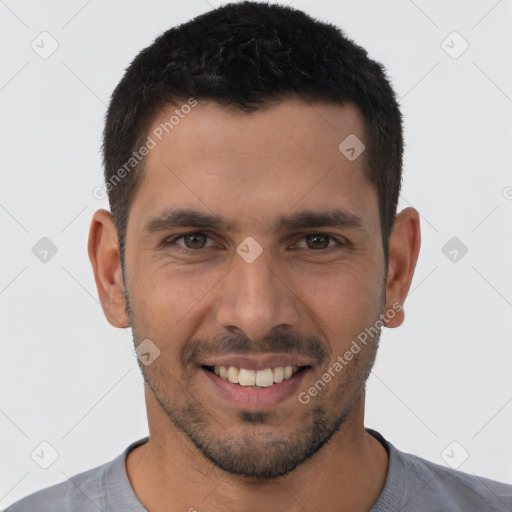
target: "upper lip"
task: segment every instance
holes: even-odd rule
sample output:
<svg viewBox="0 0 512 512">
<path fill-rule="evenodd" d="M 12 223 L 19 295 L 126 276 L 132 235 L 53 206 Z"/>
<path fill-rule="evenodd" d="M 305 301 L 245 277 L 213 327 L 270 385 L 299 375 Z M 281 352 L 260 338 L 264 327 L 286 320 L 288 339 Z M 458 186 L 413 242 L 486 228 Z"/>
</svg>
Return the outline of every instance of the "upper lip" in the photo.
<svg viewBox="0 0 512 512">
<path fill-rule="evenodd" d="M 204 366 L 230 366 L 252 370 L 261 370 L 271 368 L 291 366 L 313 366 L 312 359 L 302 356 L 291 354 L 280 354 L 255 354 L 251 355 L 231 354 L 212 356 L 207 357 L 202 360 L 200 364 Z"/>
</svg>

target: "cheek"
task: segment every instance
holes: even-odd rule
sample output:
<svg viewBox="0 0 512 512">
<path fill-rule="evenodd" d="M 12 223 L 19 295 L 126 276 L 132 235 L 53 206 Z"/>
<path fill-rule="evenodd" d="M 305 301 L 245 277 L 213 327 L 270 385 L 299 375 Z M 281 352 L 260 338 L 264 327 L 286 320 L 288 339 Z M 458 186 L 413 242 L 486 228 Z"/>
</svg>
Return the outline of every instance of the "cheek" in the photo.
<svg viewBox="0 0 512 512">
<path fill-rule="evenodd" d="M 144 326 L 149 332 L 171 335 L 181 332 L 186 326 L 204 314 L 204 308 L 215 286 L 222 278 L 225 273 L 217 271 L 213 272 L 185 271 L 179 268 L 168 265 L 159 265 L 146 272 L 139 272 L 137 278 L 130 289 L 130 296 L 138 327 Z M 146 264 L 146 268 L 152 267 Z"/>
<path fill-rule="evenodd" d="M 312 320 L 319 323 L 318 327 L 331 339 L 340 337 L 350 343 L 352 337 L 356 337 L 363 329 L 373 323 L 381 312 L 381 294 L 383 278 L 380 274 L 381 268 L 377 274 L 375 264 L 365 264 L 352 265 L 346 264 L 330 270 L 322 275 L 309 273 L 302 277 L 297 283 L 298 294 L 307 310 L 314 312 Z"/>
</svg>

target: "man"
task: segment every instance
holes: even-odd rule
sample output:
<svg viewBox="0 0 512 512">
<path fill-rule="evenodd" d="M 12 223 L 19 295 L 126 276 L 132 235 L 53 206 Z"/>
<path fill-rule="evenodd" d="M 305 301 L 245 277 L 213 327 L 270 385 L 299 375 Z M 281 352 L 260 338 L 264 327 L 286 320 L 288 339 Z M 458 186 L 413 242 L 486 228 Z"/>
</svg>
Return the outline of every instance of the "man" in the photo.
<svg viewBox="0 0 512 512">
<path fill-rule="evenodd" d="M 412 280 L 420 245 L 419 216 L 412 207 L 396 213 L 401 181 L 403 142 L 400 110 L 383 68 L 333 26 L 323 24 L 292 8 L 248 2 L 224 6 L 165 33 L 137 56 L 114 92 L 107 115 L 104 137 L 105 176 L 111 211 L 97 210 L 90 226 L 89 253 L 101 302 L 108 321 L 117 328 L 131 327 L 144 381 L 150 436 L 131 445 L 113 461 L 34 494 L 11 506 L 7 511 L 267 511 L 463 511 L 512 510 L 512 486 L 452 470 L 400 451 L 375 430 L 364 428 L 365 384 L 375 360 L 381 328 L 399 326 L 404 320 L 403 306 Z"/>
</svg>

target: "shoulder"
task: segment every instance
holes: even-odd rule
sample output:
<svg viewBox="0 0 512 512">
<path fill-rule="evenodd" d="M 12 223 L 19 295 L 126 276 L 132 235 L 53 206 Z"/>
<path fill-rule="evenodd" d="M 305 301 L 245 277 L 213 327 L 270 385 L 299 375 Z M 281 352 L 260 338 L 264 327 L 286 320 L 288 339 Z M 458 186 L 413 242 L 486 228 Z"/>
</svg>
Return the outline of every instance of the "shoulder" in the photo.
<svg viewBox="0 0 512 512">
<path fill-rule="evenodd" d="M 487 510 L 512 511 L 512 485 L 496 481 L 476 475 L 453 469 L 437 464 L 414 455 L 401 452 L 400 457 L 406 469 L 410 471 L 411 476 L 416 477 L 421 484 L 429 490 L 423 494 L 435 495 L 453 510 L 459 510 L 452 507 L 457 504 L 461 510 Z"/>
<path fill-rule="evenodd" d="M 461 512 L 502 511 L 512 512 L 512 485 L 511 485 L 446 467 L 415 455 L 400 451 L 376 432 L 380 436 L 379 440 L 386 442 L 389 455 L 388 477 L 380 497 L 372 511 L 378 512 L 397 509 L 403 512 L 416 511 L 440 511 Z"/>
<path fill-rule="evenodd" d="M 94 510 L 96 512 L 104 509 L 101 502 L 101 493 L 99 492 L 101 476 L 111 463 L 111 462 L 76 475 L 65 481 L 35 492 L 23 498 L 7 508 L 4 512 L 27 512 L 36 510 L 39 512 L 58 512 L 63 511 L 78 510 L 86 512 Z"/>
<path fill-rule="evenodd" d="M 116 509 L 125 510 L 144 510 L 138 501 L 130 485 L 126 472 L 125 461 L 127 452 L 148 440 L 148 438 L 144 438 L 133 443 L 122 453 L 112 460 L 106 463 L 73 476 L 65 481 L 35 492 L 10 505 L 4 512 L 94 512 L 111 510 L 111 506 L 115 505 Z"/>
</svg>

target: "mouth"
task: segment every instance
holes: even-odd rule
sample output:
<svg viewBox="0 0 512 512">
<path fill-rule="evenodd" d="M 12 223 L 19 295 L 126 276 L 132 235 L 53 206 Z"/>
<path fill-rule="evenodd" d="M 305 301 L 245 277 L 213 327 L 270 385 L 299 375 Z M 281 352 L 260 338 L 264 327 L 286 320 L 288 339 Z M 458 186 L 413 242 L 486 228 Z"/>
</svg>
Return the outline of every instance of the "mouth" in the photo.
<svg viewBox="0 0 512 512">
<path fill-rule="evenodd" d="M 211 366 L 203 365 L 203 369 L 230 383 L 247 388 L 251 388 L 255 389 L 272 387 L 289 379 L 298 373 L 310 368 L 310 366 L 280 366 L 273 368 L 267 368 L 255 370 L 233 366 L 226 366 L 222 365 L 216 366 Z"/>
<path fill-rule="evenodd" d="M 218 399 L 224 405 L 246 410 L 269 410 L 283 403 L 297 394 L 305 377 L 312 371 L 313 364 L 310 360 L 287 355 L 273 355 L 269 354 L 262 356 L 224 356 L 202 361 L 200 372 L 204 381 L 206 391 L 211 397 L 214 404 Z"/>
</svg>

